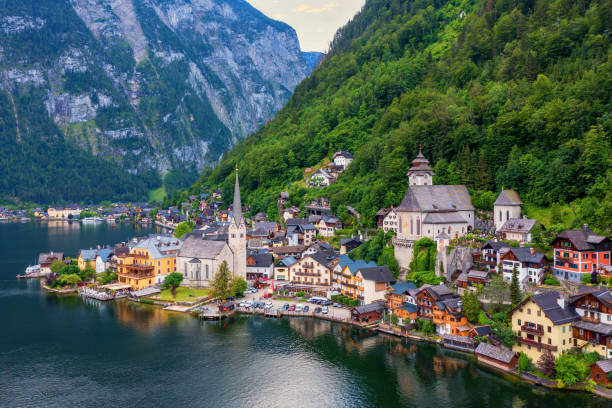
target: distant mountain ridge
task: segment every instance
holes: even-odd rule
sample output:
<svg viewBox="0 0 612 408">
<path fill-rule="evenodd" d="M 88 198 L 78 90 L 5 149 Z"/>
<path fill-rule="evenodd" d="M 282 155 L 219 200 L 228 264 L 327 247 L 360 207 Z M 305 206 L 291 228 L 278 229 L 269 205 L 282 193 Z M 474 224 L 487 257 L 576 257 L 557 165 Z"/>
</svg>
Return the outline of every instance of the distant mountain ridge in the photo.
<svg viewBox="0 0 612 408">
<path fill-rule="evenodd" d="M 141 176 L 146 183 L 122 174 L 127 189 L 140 197 L 142 190 L 160 183 L 151 171 L 195 166 L 199 169 L 217 161 L 225 150 L 268 121 L 286 102 L 296 86 L 310 71 L 310 63 L 303 57 L 295 31 L 286 24 L 270 19 L 242 0 L 32 0 L 25 2 L 3 2 L 0 7 L 0 96 L 7 103 L 1 106 L 8 128 L 3 129 L 0 168 L 9 180 L 5 189 L 0 183 L 0 199 L 47 200 L 39 190 L 50 178 L 44 172 L 50 161 L 33 151 L 38 145 L 63 157 L 65 166 L 72 166 L 70 155 L 89 157 L 93 167 L 102 160 Z M 29 169 L 35 180 L 19 174 L 24 165 L 13 161 L 10 151 L 20 151 L 22 161 L 36 158 Z M 59 167 L 54 178 L 56 189 L 61 189 L 69 170 Z M 74 199 L 77 195 L 65 190 L 51 199 Z"/>
</svg>

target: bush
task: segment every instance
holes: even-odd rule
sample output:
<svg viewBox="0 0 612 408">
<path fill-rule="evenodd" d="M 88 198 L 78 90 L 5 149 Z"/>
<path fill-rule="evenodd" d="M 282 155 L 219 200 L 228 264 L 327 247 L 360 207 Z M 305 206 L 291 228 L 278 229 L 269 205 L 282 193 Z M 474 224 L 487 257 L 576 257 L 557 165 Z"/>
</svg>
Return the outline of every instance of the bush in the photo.
<svg viewBox="0 0 612 408">
<path fill-rule="evenodd" d="M 586 379 L 589 373 L 589 365 L 585 359 L 575 353 L 563 353 L 555 361 L 556 378 L 565 386 L 569 386 Z"/>
<path fill-rule="evenodd" d="M 553 276 L 551 274 L 547 274 L 543 281 L 543 284 L 553 286 L 560 286 L 560 282 Z"/>
<path fill-rule="evenodd" d="M 67 275 L 60 275 L 58 279 L 57 280 L 58 285 L 63 286 L 72 286 L 82 281 L 79 275 L 75 274 L 69 274 Z"/>
<path fill-rule="evenodd" d="M 529 371 L 533 368 L 533 364 L 531 359 L 523 352 L 521 352 L 518 359 L 518 370 L 519 374 L 525 371 Z"/>
<path fill-rule="evenodd" d="M 430 320 L 418 320 L 416 321 L 417 329 L 426 335 L 434 334 L 435 332 L 435 327 L 434 323 Z"/>
<path fill-rule="evenodd" d="M 300 297 L 300 298 L 305 296 L 305 292 L 304 291 L 300 291 L 296 293 L 296 297 Z"/>
<path fill-rule="evenodd" d="M 392 324 L 397 325 L 399 322 L 399 317 L 397 315 L 393 314 L 392 314 L 390 318 Z"/>
<path fill-rule="evenodd" d="M 140 298 L 140 303 L 153 305 L 154 303 L 154 301 L 150 299 L 144 298 Z"/>
</svg>

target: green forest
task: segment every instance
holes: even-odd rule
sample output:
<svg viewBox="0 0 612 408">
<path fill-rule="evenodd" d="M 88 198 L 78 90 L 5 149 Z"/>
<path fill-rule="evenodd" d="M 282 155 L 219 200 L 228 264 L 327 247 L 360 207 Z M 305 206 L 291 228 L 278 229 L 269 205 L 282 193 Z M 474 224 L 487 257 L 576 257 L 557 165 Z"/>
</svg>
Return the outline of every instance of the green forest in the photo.
<svg viewBox="0 0 612 408">
<path fill-rule="evenodd" d="M 421 144 L 436 173 L 436 183 L 467 184 L 476 207 L 489 209 L 501 187 L 517 189 L 525 202 L 539 207 L 569 203 L 577 225 L 586 222 L 601 230 L 612 226 L 612 55 L 610 41 L 612 22 L 612 0 L 521 0 L 442 1 L 368 0 L 359 15 L 338 31 L 326 59 L 298 88 L 276 118 L 226 154 L 216 168 L 205 171 L 189 192 L 196 193 L 207 187 L 222 187 L 225 200 L 230 201 L 235 167 L 239 165 L 243 200 L 252 207 L 252 212 L 265 211 L 275 216 L 278 193 L 289 188 L 293 203 L 298 205 L 315 196 L 329 196 L 332 207 L 342 213 L 345 203 L 360 211 L 366 224 L 373 225 L 377 209 L 399 204 L 407 186 L 406 173 Z M 340 149 L 352 152 L 356 159 L 332 186 L 317 190 L 305 190 L 303 169 L 322 165 Z"/>
</svg>

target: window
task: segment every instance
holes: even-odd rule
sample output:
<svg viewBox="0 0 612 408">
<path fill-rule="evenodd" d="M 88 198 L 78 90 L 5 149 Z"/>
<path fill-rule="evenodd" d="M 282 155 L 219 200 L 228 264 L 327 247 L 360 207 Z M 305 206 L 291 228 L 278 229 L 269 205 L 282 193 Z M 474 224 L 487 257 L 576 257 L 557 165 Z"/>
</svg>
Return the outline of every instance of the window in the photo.
<svg viewBox="0 0 612 408">
<path fill-rule="evenodd" d="M 507 209 L 506 214 L 506 220 L 510 219 L 509 218 L 509 212 Z"/>
<path fill-rule="evenodd" d="M 547 329 L 548 333 L 551 333 L 551 326 L 548 326 Z"/>
<path fill-rule="evenodd" d="M 502 215 L 502 211 L 500 209 L 499 214 L 499 220 L 502 221 L 503 221 Z"/>
<path fill-rule="evenodd" d="M 527 314 L 531 315 L 529 314 L 531 314 L 531 310 L 529 307 L 527 310 Z"/>
<path fill-rule="evenodd" d="M 560 251 L 556 251 L 556 256 L 560 256 Z"/>
<path fill-rule="evenodd" d="M 562 329 L 563 334 L 564 332 L 565 334 L 566 329 L 564 326 Z"/>
<path fill-rule="evenodd" d="M 586 253 L 583 254 L 583 259 L 588 259 L 588 254 Z"/>
<path fill-rule="evenodd" d="M 539 309 L 537 312 L 537 316 L 540 317 L 541 316 L 541 312 Z"/>
<path fill-rule="evenodd" d="M 518 325 L 521 326 L 521 319 L 518 319 Z"/>
</svg>

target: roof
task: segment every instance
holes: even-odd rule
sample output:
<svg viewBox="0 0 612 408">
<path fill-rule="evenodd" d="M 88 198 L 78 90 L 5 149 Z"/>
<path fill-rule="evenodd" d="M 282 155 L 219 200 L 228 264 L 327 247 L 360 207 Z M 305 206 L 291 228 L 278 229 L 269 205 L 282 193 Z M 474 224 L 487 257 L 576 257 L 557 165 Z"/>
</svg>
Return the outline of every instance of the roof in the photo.
<svg viewBox="0 0 612 408">
<path fill-rule="evenodd" d="M 346 151 L 339 151 L 334 154 L 334 158 L 338 156 L 343 156 L 352 160 L 353 156 L 350 152 Z"/>
<path fill-rule="evenodd" d="M 473 328 L 477 336 L 483 336 L 488 335 L 492 333 L 491 326 L 489 325 L 485 325 L 483 326 L 478 326 Z"/>
<path fill-rule="evenodd" d="M 361 268 L 373 268 L 379 266 L 373 261 L 366 261 L 362 259 L 353 260 L 349 257 L 345 255 L 342 256 L 348 258 L 348 261 L 340 259 L 339 263 L 342 269 L 348 266 L 349 272 L 353 275 L 355 275 L 357 271 Z"/>
<path fill-rule="evenodd" d="M 404 302 L 402 306 L 397 309 L 399 309 L 404 310 L 409 313 L 413 313 L 417 311 L 417 306 L 413 304 Z"/>
<path fill-rule="evenodd" d="M 368 280 L 376 282 L 376 283 L 391 282 L 395 281 L 396 279 L 393 274 L 390 270 L 388 266 L 377 266 L 375 267 L 367 267 L 358 269 L 356 273 L 360 273 L 364 280 Z"/>
<path fill-rule="evenodd" d="M 397 209 L 401 211 L 420 211 L 427 212 L 450 211 L 473 211 L 474 208 L 471 202 L 471 197 L 465 185 L 428 185 L 426 186 L 412 186 L 408 188 L 400 205 Z"/>
<path fill-rule="evenodd" d="M 211 259 L 215 259 L 227 245 L 226 241 L 208 240 L 203 236 L 191 235 L 186 238 L 178 253 L 178 256 L 190 258 Z"/>
<path fill-rule="evenodd" d="M 43 253 L 39 254 L 38 263 L 41 264 L 50 263 L 54 260 L 63 260 L 65 255 L 61 252 L 51 252 L 49 253 Z"/>
<path fill-rule="evenodd" d="M 423 285 L 422 289 L 425 289 L 433 296 L 435 300 L 442 300 L 443 298 L 454 297 L 459 297 L 452 290 L 447 287 L 443 285 Z"/>
<path fill-rule="evenodd" d="M 448 224 L 467 223 L 466 219 L 458 212 L 455 211 L 451 212 L 438 212 L 430 213 L 426 214 L 423 220 L 423 224 Z"/>
<path fill-rule="evenodd" d="M 595 363 L 603 372 L 607 373 L 612 372 L 612 359 L 605 359 L 607 360 L 602 360 L 598 361 Z"/>
<path fill-rule="evenodd" d="M 354 238 L 341 238 L 339 241 L 340 246 L 352 243 L 359 245 L 361 245 L 362 242 L 358 239 Z"/>
<path fill-rule="evenodd" d="M 271 253 L 251 253 L 246 257 L 251 258 L 255 261 L 255 265 L 251 265 L 247 264 L 247 267 L 269 267 L 274 264 L 273 263 L 273 257 Z"/>
<path fill-rule="evenodd" d="M 326 267 L 336 258 L 335 254 L 332 252 L 322 251 L 320 251 L 315 253 L 307 256 L 311 258 L 320 264 Z"/>
<path fill-rule="evenodd" d="M 527 299 L 527 300 L 531 299 L 540 307 L 546 316 L 548 318 L 552 321 L 554 325 L 566 324 L 575 321 L 580 320 L 580 316 L 571 308 L 567 306 L 563 308 L 556 302 L 561 295 L 561 294 L 555 291 L 551 291 L 534 295 Z"/>
<path fill-rule="evenodd" d="M 515 248 L 513 247 L 508 251 L 513 253 L 518 260 L 523 263 L 540 263 L 545 259 L 545 255 L 546 254 L 534 251 L 532 255 L 532 248 L 527 247 L 523 247 Z"/>
<path fill-rule="evenodd" d="M 369 304 L 355 307 L 353 310 L 353 313 L 362 314 L 382 311 L 385 307 L 383 303 L 381 302 L 374 302 Z"/>
<path fill-rule="evenodd" d="M 502 232 L 512 232 L 527 233 L 535 226 L 538 221 L 536 219 L 516 218 L 510 218 L 503 224 L 499 231 Z"/>
<path fill-rule="evenodd" d="M 508 244 L 502 241 L 498 241 L 488 240 L 482 247 L 482 249 L 494 249 L 492 250 L 498 251 L 503 248 L 510 248 L 512 247 Z"/>
<path fill-rule="evenodd" d="M 485 271 L 475 270 L 470 270 L 468 273 L 468 277 L 470 278 L 483 279 L 487 279 L 489 276 L 489 272 Z"/>
<path fill-rule="evenodd" d="M 309 223 L 308 219 L 304 218 L 293 218 L 287 220 L 286 223 L 287 226 L 294 225 L 298 225 L 307 224 Z"/>
<path fill-rule="evenodd" d="M 81 257 L 85 260 L 95 260 L 97 254 L 97 250 L 93 249 L 83 249 L 79 251 Z"/>
<path fill-rule="evenodd" d="M 509 206 L 522 205 L 523 203 L 520 198 L 518 194 L 515 190 L 502 190 L 493 205 L 502 205 Z"/>
<path fill-rule="evenodd" d="M 160 293 L 161 289 L 157 287 L 153 286 L 136 291 L 135 290 L 132 294 L 137 297 L 149 296 L 155 294 Z"/>
<path fill-rule="evenodd" d="M 570 303 L 574 303 L 577 300 L 581 298 L 590 294 L 596 298 L 600 301 L 607 304 L 610 307 L 612 307 L 612 292 L 607 289 L 601 289 L 596 287 L 586 286 L 581 286 L 577 295 L 570 297 Z"/>
<path fill-rule="evenodd" d="M 415 284 L 411 282 L 397 282 L 397 283 L 390 285 L 391 291 L 391 293 L 398 295 L 399 295 L 403 294 L 412 289 L 413 289 L 417 288 Z"/>
<path fill-rule="evenodd" d="M 101 257 L 99 258 L 101 258 L 103 262 L 108 262 L 109 259 L 113 253 L 113 251 L 114 250 L 105 248 L 105 249 L 98 250 L 96 255 Z"/>
<path fill-rule="evenodd" d="M 612 335 L 612 325 L 601 323 L 594 323 L 586 321 L 581 320 L 574 323 L 573 326 L 582 329 L 590 331 L 601 334 L 605 336 Z"/>
<path fill-rule="evenodd" d="M 485 356 L 489 358 L 509 364 L 512 360 L 515 355 L 515 353 L 505 348 L 501 347 L 494 346 L 490 344 L 484 343 L 479 343 L 475 351 L 477 354 Z"/>
<path fill-rule="evenodd" d="M 555 241 L 560 238 L 564 238 L 570 240 L 575 248 L 578 250 L 592 250 L 596 249 L 596 245 L 608 239 L 607 237 L 596 235 L 593 231 L 588 228 L 582 228 L 584 229 L 572 230 L 566 230 L 560 233 L 555 240 Z"/>
<path fill-rule="evenodd" d="M 299 245 L 295 246 L 289 246 L 275 247 L 270 250 L 276 255 L 280 255 L 296 253 L 301 253 L 305 251 L 306 247 L 302 245 Z"/>
<path fill-rule="evenodd" d="M 289 257 L 284 257 L 284 258 L 278 261 L 277 266 L 281 266 L 288 267 L 296 263 L 298 261 L 292 256 L 287 256 Z"/>
</svg>

